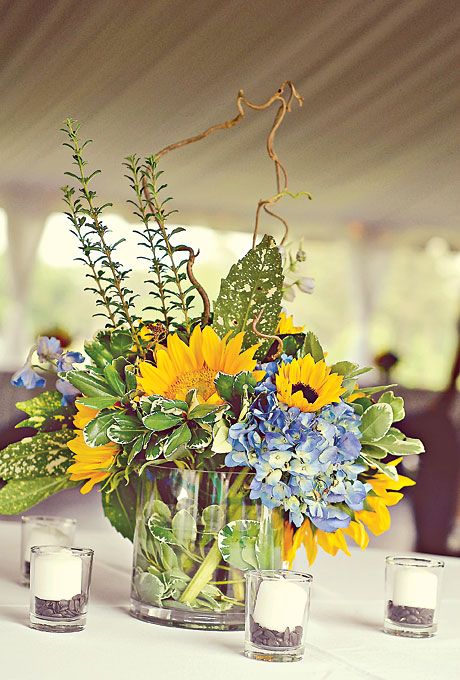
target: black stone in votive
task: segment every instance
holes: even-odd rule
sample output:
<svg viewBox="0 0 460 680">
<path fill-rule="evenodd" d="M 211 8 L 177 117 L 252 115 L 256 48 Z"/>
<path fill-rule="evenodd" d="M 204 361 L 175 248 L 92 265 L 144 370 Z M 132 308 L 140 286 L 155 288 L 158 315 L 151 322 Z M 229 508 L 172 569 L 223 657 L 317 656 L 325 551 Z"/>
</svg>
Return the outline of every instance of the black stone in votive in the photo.
<svg viewBox="0 0 460 680">
<path fill-rule="evenodd" d="M 30 561 L 25 560 L 24 563 L 24 576 L 27 576 L 25 577 L 30 578 Z"/>
<path fill-rule="evenodd" d="M 433 624 L 434 616 L 434 609 L 424 608 L 418 608 L 409 606 L 395 605 L 390 599 L 387 605 L 387 618 L 396 623 L 423 626 L 430 626 Z"/>
<path fill-rule="evenodd" d="M 303 632 L 302 626 L 297 626 L 292 630 L 287 627 L 284 632 L 269 629 L 259 625 L 251 615 L 250 620 L 250 634 L 251 642 L 258 646 L 287 648 L 285 647 L 296 647 L 300 645 L 302 640 Z"/>
<path fill-rule="evenodd" d="M 78 617 L 84 612 L 86 605 L 86 598 L 84 594 L 80 593 L 68 600 L 62 599 L 58 601 L 56 600 L 47 600 L 35 597 L 35 614 L 40 617 L 46 618 L 71 619 Z"/>
</svg>

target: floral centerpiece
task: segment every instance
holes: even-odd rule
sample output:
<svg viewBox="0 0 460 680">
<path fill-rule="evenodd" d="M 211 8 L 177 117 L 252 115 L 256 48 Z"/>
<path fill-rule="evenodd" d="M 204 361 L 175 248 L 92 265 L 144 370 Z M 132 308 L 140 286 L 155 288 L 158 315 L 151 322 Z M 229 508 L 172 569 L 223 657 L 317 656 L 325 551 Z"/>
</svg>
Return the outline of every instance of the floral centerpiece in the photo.
<svg viewBox="0 0 460 680">
<path fill-rule="evenodd" d="M 401 488 L 414 483 L 397 472 L 403 455 L 423 452 L 421 441 L 407 438 L 394 425 L 404 417 L 403 400 L 386 387 L 359 388 L 358 377 L 368 370 L 346 360 L 330 364 L 317 337 L 282 311 L 282 296 L 291 299 L 295 288 L 311 290 L 311 281 L 295 273 L 306 255 L 300 247 L 295 257 L 285 246 L 288 225 L 272 208 L 284 196 L 299 196 L 288 191 L 287 174 L 273 147 L 274 134 L 293 101 L 302 102 L 292 83 L 286 83 L 263 105 L 255 105 L 239 92 L 237 117 L 147 158 L 130 157 L 124 165 L 133 193 L 132 205 L 140 226 L 134 230 L 149 268 L 145 284 L 150 292 L 150 305 L 139 313 L 127 270 L 119 261 L 123 241 L 112 242 L 95 189 L 96 172 L 88 173 L 77 125 L 69 119 L 64 128 L 75 168 L 68 174 L 75 185 L 63 187 L 66 212 L 79 247 L 104 327 L 86 344 L 84 353 L 65 351 L 56 337 L 40 337 L 12 383 L 26 387 L 41 387 L 55 374 L 55 387 L 17 406 L 28 415 L 18 426 L 33 428 L 36 434 L 6 447 L 0 454 L 0 475 L 7 483 L 0 491 L 0 514 L 16 514 L 64 488 L 79 486 L 83 495 L 99 485 L 105 515 L 122 535 L 134 541 L 133 599 L 135 615 L 145 619 L 199 627 L 241 627 L 244 598 L 241 571 L 251 567 L 274 567 L 293 560 L 297 549 L 303 544 L 312 563 L 319 547 L 333 555 L 339 550 L 349 553 L 347 537 L 365 549 L 369 530 L 377 535 L 390 527 L 389 507 L 402 499 Z M 244 115 L 244 107 L 259 110 L 278 104 L 267 147 L 276 170 L 277 194 L 258 203 L 252 249 L 229 269 L 213 306 L 193 270 L 197 252 L 176 240 L 185 229 L 169 225 L 169 198 L 164 198 L 158 159 L 167 151 L 236 124 Z M 259 219 L 263 211 L 281 221 L 286 231 L 280 248 L 271 236 L 258 237 Z"/>
</svg>

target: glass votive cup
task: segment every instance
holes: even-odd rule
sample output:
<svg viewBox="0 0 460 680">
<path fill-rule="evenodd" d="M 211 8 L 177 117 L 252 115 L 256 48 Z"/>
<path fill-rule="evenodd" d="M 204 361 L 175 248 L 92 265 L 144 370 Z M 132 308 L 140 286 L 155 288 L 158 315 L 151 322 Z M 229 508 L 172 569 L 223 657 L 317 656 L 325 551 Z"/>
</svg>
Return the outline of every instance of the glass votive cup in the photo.
<svg viewBox="0 0 460 680">
<path fill-rule="evenodd" d="M 442 576 L 445 563 L 438 559 L 389 556 L 386 560 L 385 585 L 385 603 L 384 632 L 394 635 L 407 637 L 422 638 L 433 636 L 437 632 Z"/>
<path fill-rule="evenodd" d="M 86 624 L 86 619 L 93 558 L 94 550 L 87 548 L 74 548 L 51 546 L 35 546 L 31 550 L 30 595 L 30 626 L 35 629 L 50 632 L 73 632 L 83 630 Z"/>
<path fill-rule="evenodd" d="M 31 515 L 22 517 L 21 539 L 20 565 L 22 580 L 24 584 L 28 585 L 30 580 L 30 554 L 32 546 L 50 545 L 71 547 L 75 541 L 76 523 L 76 519 L 51 516 L 37 516 Z"/>
<path fill-rule="evenodd" d="M 253 570 L 245 572 L 246 590 L 245 644 L 244 652 L 246 657 L 259 660 L 274 662 L 285 662 L 300 661 L 303 657 L 305 649 L 306 626 L 308 621 L 311 585 L 313 578 L 310 574 L 283 569 L 277 570 Z"/>
</svg>

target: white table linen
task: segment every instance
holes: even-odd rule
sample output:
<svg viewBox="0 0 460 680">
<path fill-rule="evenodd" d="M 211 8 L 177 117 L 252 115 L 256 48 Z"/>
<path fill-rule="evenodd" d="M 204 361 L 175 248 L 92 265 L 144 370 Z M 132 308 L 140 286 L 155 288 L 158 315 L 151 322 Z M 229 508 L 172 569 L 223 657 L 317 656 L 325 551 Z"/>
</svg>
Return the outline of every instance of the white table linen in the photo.
<svg viewBox="0 0 460 680">
<path fill-rule="evenodd" d="M 95 558 L 87 627 L 85 631 L 72 634 L 53 634 L 36 631 L 28 627 L 28 589 L 19 585 L 20 525 L 17 521 L 0 521 L 0 679 L 5 680 L 67 679 L 140 680 L 146 678 L 172 680 L 218 680 L 308 678 L 319 680 L 391 680 L 453 680 L 460 677 L 460 559 L 446 559 L 442 604 L 438 635 L 430 639 L 411 639 L 388 636 L 382 632 L 385 552 L 381 550 L 354 551 L 351 558 L 341 555 L 335 558 L 321 554 L 313 568 L 307 568 L 304 556 L 299 556 L 296 566 L 315 574 L 310 622 L 307 632 L 308 647 L 303 662 L 288 664 L 272 664 L 245 659 L 242 653 L 244 633 L 240 632 L 208 632 L 173 629 L 137 621 L 128 615 L 131 559 L 131 545 L 108 526 L 95 529 L 78 528 L 77 546 L 94 548 Z"/>
</svg>

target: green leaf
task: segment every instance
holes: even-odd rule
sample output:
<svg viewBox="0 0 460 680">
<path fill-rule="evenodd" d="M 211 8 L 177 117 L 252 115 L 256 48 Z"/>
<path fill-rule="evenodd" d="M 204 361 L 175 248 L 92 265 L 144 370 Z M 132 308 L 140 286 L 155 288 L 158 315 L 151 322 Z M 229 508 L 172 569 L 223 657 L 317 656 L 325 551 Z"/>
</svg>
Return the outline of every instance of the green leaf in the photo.
<svg viewBox="0 0 460 680">
<path fill-rule="evenodd" d="M 95 418 L 85 425 L 83 432 L 85 441 L 88 445 L 94 447 L 106 444 L 110 441 L 107 433 L 108 429 L 114 422 L 114 418 L 115 414 L 113 412 L 109 413 L 103 413 L 96 416 Z"/>
<path fill-rule="evenodd" d="M 66 443 L 75 437 L 75 430 L 63 429 L 52 432 L 39 432 L 32 437 L 27 437 L 18 442 L 12 443 L 0 451 L 0 478 L 7 479 L 27 479 L 40 477 L 59 476 L 65 474 L 70 464 L 73 455 Z"/>
<path fill-rule="evenodd" d="M 388 451 L 380 446 L 381 440 L 379 440 L 378 445 L 372 444 L 362 444 L 362 453 L 366 455 L 366 457 L 379 460 L 384 458 L 388 455 Z"/>
<path fill-rule="evenodd" d="M 128 484 L 120 484 L 109 494 L 103 491 L 102 494 L 102 503 L 105 516 L 116 530 L 124 537 L 133 542 L 136 517 L 136 483 L 132 478 Z"/>
<path fill-rule="evenodd" d="M 188 448 L 199 451 L 203 450 L 211 444 L 213 437 L 212 431 L 213 430 L 209 431 L 200 427 L 194 427 L 191 431 L 191 438 L 187 444 Z"/>
<path fill-rule="evenodd" d="M 390 478 L 396 482 L 398 478 L 398 472 L 394 466 L 386 465 L 382 463 L 377 459 L 369 458 L 364 455 L 362 457 L 365 462 L 370 466 L 368 467 L 374 468 L 378 470 L 383 473 Z"/>
<path fill-rule="evenodd" d="M 76 482 L 72 482 L 67 475 L 53 477 L 38 477 L 34 479 L 11 479 L 0 491 L 0 514 L 7 515 L 14 515 L 25 511 L 50 496 L 64 489 L 76 486 Z"/>
<path fill-rule="evenodd" d="M 244 257 L 231 267 L 229 274 L 221 282 L 220 292 L 214 305 L 213 325 L 217 333 L 222 337 L 229 332 L 235 334 L 241 331 L 245 332 L 243 347 L 247 348 L 261 341 L 252 328 L 254 319 L 263 307 L 263 313 L 258 325 L 258 331 L 267 334 L 273 334 L 277 326 L 281 309 L 281 301 L 283 281 L 282 262 L 279 250 L 273 238 L 265 235 L 261 242 L 247 253 Z M 258 352 L 261 356 L 265 354 L 271 343 L 264 342 Z"/>
<path fill-rule="evenodd" d="M 212 446 L 212 451 L 215 453 L 228 453 L 232 451 L 232 447 L 228 440 L 229 429 L 224 420 L 220 420 L 215 424 L 213 429 Z"/>
<path fill-rule="evenodd" d="M 59 376 L 65 379 L 84 394 L 83 395 L 87 397 L 101 397 L 116 396 L 115 392 L 101 376 L 85 371 L 74 370 L 62 373 Z"/>
<path fill-rule="evenodd" d="M 110 440 L 120 444 L 127 444 L 134 441 L 138 437 L 146 433 L 141 422 L 136 417 L 125 414 L 113 415 L 115 422 L 108 427 L 107 433 Z"/>
<path fill-rule="evenodd" d="M 391 426 L 393 419 L 393 412 L 390 405 L 385 403 L 378 403 L 372 405 L 365 410 L 362 416 L 360 429 L 362 437 L 361 438 L 362 442 L 374 442 L 380 440 L 388 431 Z"/>
<path fill-rule="evenodd" d="M 215 420 L 216 415 L 220 413 L 225 407 L 221 405 L 214 405 L 200 404 L 189 412 L 188 419 L 200 422 L 201 421 L 212 424 Z"/>
<path fill-rule="evenodd" d="M 379 386 L 369 387 L 360 387 L 360 391 L 364 393 L 366 395 L 372 395 L 382 391 L 386 390 L 391 387 L 395 387 L 398 385 L 394 384 L 390 384 L 392 385 Z"/>
<path fill-rule="evenodd" d="M 171 520 L 171 511 L 169 507 L 163 501 L 159 499 L 155 499 L 151 505 L 151 513 L 150 518 L 154 523 L 159 524 L 169 524 Z"/>
<path fill-rule="evenodd" d="M 259 534 L 260 525 L 258 521 L 252 520 L 236 520 L 229 523 L 219 531 L 218 538 L 218 546 L 223 558 L 229 565 L 242 570 L 246 570 L 249 568 L 257 568 L 257 563 L 255 557 L 255 544 Z"/>
<path fill-rule="evenodd" d="M 359 368 L 358 364 L 353 363 L 348 361 L 339 361 L 331 366 L 331 372 L 347 377 L 351 375 Z"/>
<path fill-rule="evenodd" d="M 101 410 L 105 408 L 109 408 L 115 405 L 118 400 L 118 397 L 114 396 L 106 397 L 78 397 L 78 403 L 85 405 L 89 407 L 97 410 Z"/>
<path fill-rule="evenodd" d="M 233 394 L 234 376 L 220 372 L 218 372 L 215 378 L 214 382 L 218 393 L 221 398 L 227 402 L 231 401 Z"/>
<path fill-rule="evenodd" d="M 388 391 L 381 395 L 379 399 L 379 403 L 386 403 L 390 405 L 392 409 L 393 413 L 393 422 L 397 422 L 403 420 L 405 416 L 404 401 L 402 397 L 396 396 L 394 395 L 393 391 Z"/>
<path fill-rule="evenodd" d="M 157 523 L 153 517 L 150 517 L 147 523 L 149 530 L 153 537 L 159 540 L 159 541 L 168 543 L 170 545 L 175 545 L 180 546 L 180 544 L 176 538 L 172 530 L 166 527 L 162 526 Z"/>
<path fill-rule="evenodd" d="M 135 575 L 134 582 L 134 586 L 140 600 L 143 602 L 156 606 L 161 606 L 163 594 L 165 590 L 165 586 L 158 577 L 148 572 L 139 572 Z"/>
<path fill-rule="evenodd" d="M 221 506 L 214 504 L 208 506 L 204 508 L 202 512 L 201 517 L 204 527 L 204 532 L 209 533 L 217 533 L 221 529 L 225 522 L 225 513 Z"/>
<path fill-rule="evenodd" d="M 111 365 L 104 366 L 103 372 L 108 384 L 112 389 L 114 393 L 120 396 L 124 395 L 126 391 L 126 387 L 123 381 L 120 377 L 115 367 Z"/>
<path fill-rule="evenodd" d="M 402 439 L 388 433 L 383 438 L 378 441 L 378 446 L 383 448 L 390 454 L 395 456 L 416 455 L 423 453 L 425 449 L 423 443 L 420 439 L 410 438 L 404 438 Z"/>
<path fill-rule="evenodd" d="M 190 440 L 192 435 L 187 423 L 183 423 L 183 424 L 173 431 L 166 441 L 166 445 L 164 449 L 164 454 L 165 458 L 171 458 L 176 451 L 187 445 Z"/>
<path fill-rule="evenodd" d="M 16 403 L 16 408 L 26 413 L 29 417 L 19 423 L 16 427 L 29 427 L 37 429 L 43 429 L 52 430 L 61 429 L 63 421 L 70 419 L 75 412 L 74 408 L 64 407 L 61 402 L 62 396 L 58 391 L 46 391 L 29 400 Z"/>
<path fill-rule="evenodd" d="M 146 427 L 151 430 L 156 431 L 162 431 L 173 427 L 183 422 L 182 416 L 171 414 L 172 413 L 155 412 L 148 415 L 143 418 L 143 422 Z"/>
<path fill-rule="evenodd" d="M 319 362 L 320 360 L 324 359 L 324 353 L 321 345 L 316 335 L 310 331 L 307 332 L 302 350 L 302 356 L 311 355 L 315 362 Z"/>
<path fill-rule="evenodd" d="M 192 542 L 196 541 L 197 531 L 196 520 L 187 510 L 183 509 L 177 512 L 172 519 L 172 531 L 178 544 L 186 547 Z"/>
<path fill-rule="evenodd" d="M 163 568 L 168 571 L 174 569 L 178 567 L 178 559 L 173 549 L 166 543 L 161 543 L 159 548 L 160 558 Z"/>
</svg>

